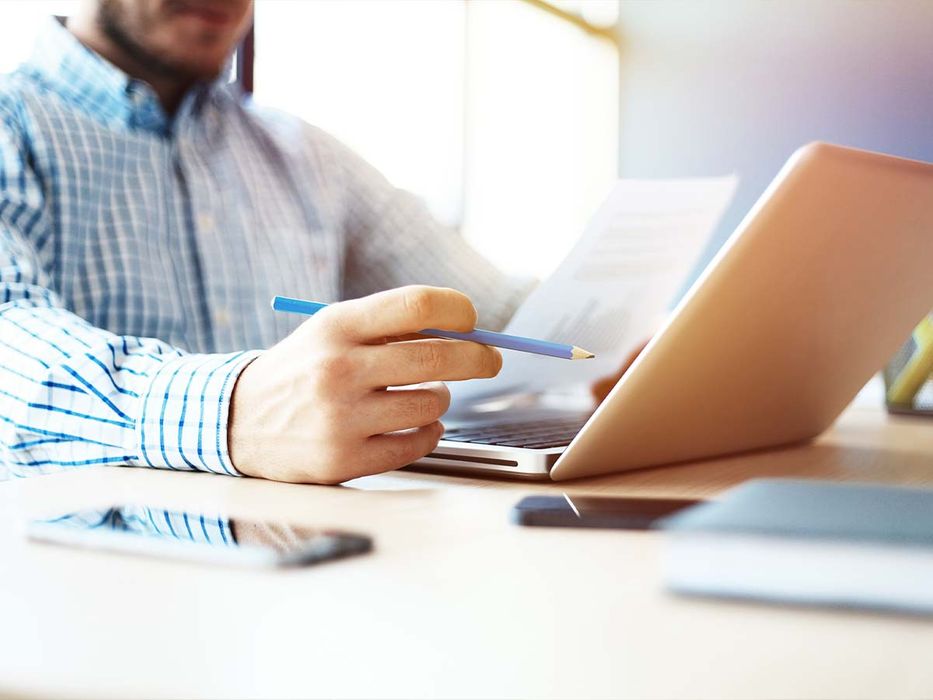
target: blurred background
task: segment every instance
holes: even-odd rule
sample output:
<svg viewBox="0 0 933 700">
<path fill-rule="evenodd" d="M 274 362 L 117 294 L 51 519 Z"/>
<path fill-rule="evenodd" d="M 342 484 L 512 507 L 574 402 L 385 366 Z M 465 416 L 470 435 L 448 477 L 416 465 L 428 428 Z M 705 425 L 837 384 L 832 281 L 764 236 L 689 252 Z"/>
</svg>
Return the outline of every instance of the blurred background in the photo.
<svg viewBox="0 0 933 700">
<path fill-rule="evenodd" d="M 616 177 L 678 177 L 736 173 L 742 178 L 738 196 L 706 254 L 708 258 L 728 235 L 793 150 L 810 140 L 819 139 L 933 161 L 933 0 L 654 0 L 650 2 L 603 0 L 257 0 L 252 49 L 241 53 L 240 76 L 249 80 L 256 100 L 294 113 L 343 139 L 397 184 L 422 196 L 441 221 L 456 227 L 488 256 L 513 273 L 543 277 L 561 260 Z M 34 35 L 46 16 L 69 14 L 78 0 L 1 0 L 0 5 L 0 72 L 10 70 L 29 53 Z"/>
</svg>

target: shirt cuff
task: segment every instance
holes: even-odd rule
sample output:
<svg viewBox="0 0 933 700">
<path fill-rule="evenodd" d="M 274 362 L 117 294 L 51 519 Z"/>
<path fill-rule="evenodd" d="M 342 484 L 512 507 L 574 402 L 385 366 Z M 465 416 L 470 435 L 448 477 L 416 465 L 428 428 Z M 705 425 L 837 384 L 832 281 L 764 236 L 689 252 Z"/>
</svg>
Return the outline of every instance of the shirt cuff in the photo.
<svg viewBox="0 0 933 700">
<path fill-rule="evenodd" d="M 165 360 L 153 377 L 146 392 L 141 397 L 140 412 L 135 431 L 140 464 L 150 467 L 213 472 L 241 476 L 233 465 L 229 455 L 227 435 L 230 400 L 235 382 L 241 372 L 260 352 L 252 351 L 229 354 L 188 355 Z"/>
</svg>

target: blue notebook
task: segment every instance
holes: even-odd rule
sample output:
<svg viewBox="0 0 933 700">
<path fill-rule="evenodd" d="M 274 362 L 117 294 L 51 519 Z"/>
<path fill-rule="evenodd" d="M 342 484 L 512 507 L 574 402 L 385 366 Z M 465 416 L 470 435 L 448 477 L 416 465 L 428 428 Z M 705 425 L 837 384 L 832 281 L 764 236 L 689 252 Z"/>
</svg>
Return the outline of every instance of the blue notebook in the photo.
<svg viewBox="0 0 933 700">
<path fill-rule="evenodd" d="M 679 593 L 759 599 L 808 604 L 880 608 L 933 613 L 933 490 L 859 484 L 779 479 L 752 481 L 726 493 L 722 498 L 691 508 L 659 523 L 669 534 L 665 559 L 665 582 L 670 589 Z"/>
</svg>

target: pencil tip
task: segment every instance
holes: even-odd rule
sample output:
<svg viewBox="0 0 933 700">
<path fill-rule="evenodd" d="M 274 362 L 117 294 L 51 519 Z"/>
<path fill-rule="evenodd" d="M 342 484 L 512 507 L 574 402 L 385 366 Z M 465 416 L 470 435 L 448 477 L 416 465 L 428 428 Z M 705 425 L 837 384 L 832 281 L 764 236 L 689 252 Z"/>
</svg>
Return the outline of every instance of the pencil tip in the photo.
<svg viewBox="0 0 933 700">
<path fill-rule="evenodd" d="M 595 354 L 578 347 L 573 346 L 572 351 L 572 359 L 590 359 L 595 358 Z"/>
</svg>

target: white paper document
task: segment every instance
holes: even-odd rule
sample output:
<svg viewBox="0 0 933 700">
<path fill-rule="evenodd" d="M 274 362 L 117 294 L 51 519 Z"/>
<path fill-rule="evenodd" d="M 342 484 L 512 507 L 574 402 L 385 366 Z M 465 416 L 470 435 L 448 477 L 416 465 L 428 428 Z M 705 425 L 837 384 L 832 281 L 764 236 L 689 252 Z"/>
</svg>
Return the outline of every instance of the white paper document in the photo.
<svg viewBox="0 0 933 700">
<path fill-rule="evenodd" d="M 489 381 L 459 383 L 451 387 L 456 401 L 502 392 L 560 390 L 585 384 L 617 372 L 626 358 L 657 329 L 699 258 L 732 198 L 738 181 L 731 177 L 672 180 L 620 180 L 592 219 L 585 232 L 557 270 L 531 293 L 503 332 L 579 346 L 596 354 L 596 359 L 570 361 L 504 350 L 504 365 L 499 377 Z"/>
</svg>

